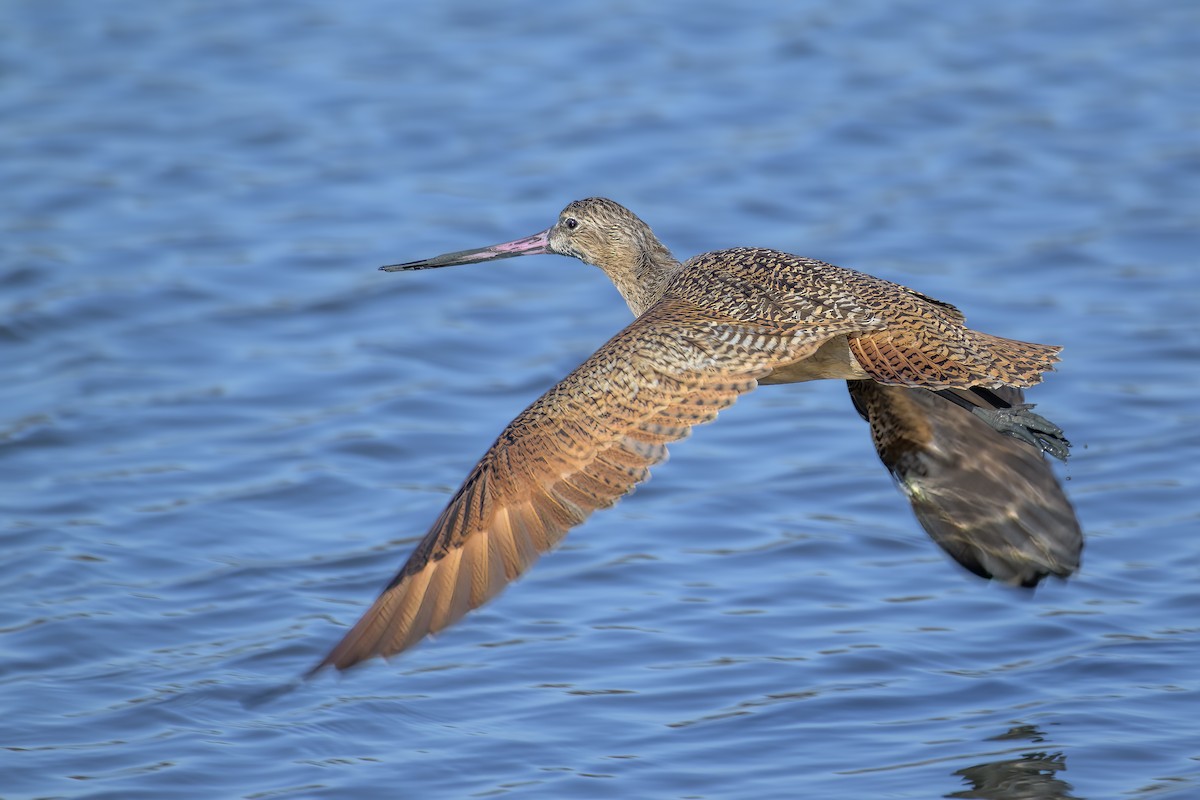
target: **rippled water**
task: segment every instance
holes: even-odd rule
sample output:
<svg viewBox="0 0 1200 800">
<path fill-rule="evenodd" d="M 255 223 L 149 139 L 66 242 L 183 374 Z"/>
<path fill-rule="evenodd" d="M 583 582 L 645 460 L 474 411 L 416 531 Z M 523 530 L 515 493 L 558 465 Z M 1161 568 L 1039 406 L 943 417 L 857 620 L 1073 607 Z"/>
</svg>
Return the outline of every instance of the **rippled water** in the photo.
<svg viewBox="0 0 1200 800">
<path fill-rule="evenodd" d="M 0 796 L 5 798 L 598 797 L 1194 797 L 1200 795 L 1197 410 L 1200 292 L 1196 285 L 1200 7 L 1192 3 L 815 4 L 754 10 L 717 3 L 226 3 L 110 4 L 16 0 L 0 5 L 0 516 L 4 555 L 0 571 Z M 962 307 L 981 330 L 1067 346 L 1061 370 L 1031 396 L 1077 443 L 1064 478 L 1089 537 L 1082 574 L 1027 595 L 984 583 L 947 562 L 913 522 L 839 384 L 763 388 L 683 444 L 638 494 L 587 523 L 500 600 L 419 649 L 247 709 L 242 700 L 292 679 L 320 657 L 381 587 L 502 425 L 627 321 L 627 312 L 600 272 L 552 256 L 427 273 L 384 275 L 374 267 L 543 230 L 571 198 L 606 194 L 635 209 L 679 255 L 741 244 L 771 245 L 900 280 Z"/>
</svg>

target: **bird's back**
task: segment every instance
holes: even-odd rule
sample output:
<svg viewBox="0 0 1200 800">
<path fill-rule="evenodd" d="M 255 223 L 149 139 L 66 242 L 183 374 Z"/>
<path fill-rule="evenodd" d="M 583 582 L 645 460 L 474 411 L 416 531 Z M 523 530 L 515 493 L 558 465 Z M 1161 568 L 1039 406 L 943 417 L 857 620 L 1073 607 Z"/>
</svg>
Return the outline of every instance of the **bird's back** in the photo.
<svg viewBox="0 0 1200 800">
<path fill-rule="evenodd" d="M 1016 386 L 1025 387 L 1036 384 L 1057 359 L 1058 347 L 995 337 L 966 327 L 964 315 L 956 307 L 904 286 L 851 269 L 766 248 L 733 248 L 700 255 L 686 261 L 666 286 L 663 293 L 721 313 L 737 321 L 770 326 L 804 327 L 817 339 L 832 330 L 845 331 L 848 325 L 856 330 L 848 336 L 851 352 L 872 379 L 885 384 L 947 388 Z"/>
</svg>

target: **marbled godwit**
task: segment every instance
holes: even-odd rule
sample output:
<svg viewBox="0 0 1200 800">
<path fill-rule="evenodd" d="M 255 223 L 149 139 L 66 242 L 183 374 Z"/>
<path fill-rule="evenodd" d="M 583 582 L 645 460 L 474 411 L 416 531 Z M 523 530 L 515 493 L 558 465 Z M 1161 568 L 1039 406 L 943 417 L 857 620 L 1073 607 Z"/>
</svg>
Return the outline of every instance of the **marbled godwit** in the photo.
<svg viewBox="0 0 1200 800">
<path fill-rule="evenodd" d="M 608 507 L 648 476 L 648 468 L 666 456 L 666 443 L 682 438 L 757 385 L 831 378 L 849 380 L 855 403 L 870 423 L 881 458 L 908 492 L 921 521 L 942 547 L 973 571 L 1030 586 L 1047 573 L 1070 574 L 1078 556 L 1078 526 L 1040 452 L 1065 458 L 1068 446 L 1060 430 L 1022 404 L 1019 392 L 1003 398 L 999 393 L 1036 384 L 1057 359 L 1058 347 L 1004 339 L 968 329 L 957 308 L 896 284 L 821 262 L 767 249 L 739 248 L 704 254 L 680 264 L 637 216 L 610 200 L 594 198 L 568 204 L 548 231 L 510 242 L 381 268 L 388 271 L 423 269 L 533 254 L 568 255 L 605 270 L 637 319 L 511 422 L 481 459 L 394 579 L 336 647 L 309 674 L 330 666 L 344 670 L 370 657 L 397 654 L 491 599 L 595 509 Z M 1070 518 L 1033 535 L 1007 518 L 1029 504 L 1051 505 Z"/>
</svg>

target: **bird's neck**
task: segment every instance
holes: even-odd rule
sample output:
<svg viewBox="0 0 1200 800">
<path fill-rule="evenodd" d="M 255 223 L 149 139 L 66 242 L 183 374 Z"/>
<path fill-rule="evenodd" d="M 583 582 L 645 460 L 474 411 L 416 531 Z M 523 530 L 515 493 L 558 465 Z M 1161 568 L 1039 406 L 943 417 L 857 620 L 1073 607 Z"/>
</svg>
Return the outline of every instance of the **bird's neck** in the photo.
<svg viewBox="0 0 1200 800">
<path fill-rule="evenodd" d="M 639 316 L 658 301 L 662 296 L 668 283 L 681 266 L 666 247 L 660 243 L 648 230 L 644 237 L 629 251 L 622 253 L 610 263 L 600 264 L 624 299 L 635 316 Z"/>
</svg>

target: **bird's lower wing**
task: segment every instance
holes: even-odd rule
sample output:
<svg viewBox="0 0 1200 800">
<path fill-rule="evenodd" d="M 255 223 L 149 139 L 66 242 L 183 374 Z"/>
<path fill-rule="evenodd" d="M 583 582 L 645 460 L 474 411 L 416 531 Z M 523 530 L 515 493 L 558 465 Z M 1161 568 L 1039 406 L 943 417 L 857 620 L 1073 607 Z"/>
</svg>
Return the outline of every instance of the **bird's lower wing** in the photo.
<svg viewBox="0 0 1200 800">
<path fill-rule="evenodd" d="M 1000 435 L 971 413 L 924 389 L 882 385 L 873 381 L 847 382 L 855 406 L 871 426 L 872 437 L 880 457 L 911 502 L 917 518 L 933 540 L 964 567 L 980 576 L 1031 587 L 1050 574 L 1065 578 L 1077 570 L 1084 539 L 1073 509 L 1048 463 L 1036 449 L 1012 437 Z M 1024 401 L 1020 389 L 1000 388 L 993 390 L 1005 401 L 1017 406 Z"/>
<path fill-rule="evenodd" d="M 727 318 L 678 299 L 665 299 L 647 311 L 511 422 L 482 458 L 397 575 L 345 637 L 309 674 L 330 666 L 344 670 L 370 657 L 395 655 L 491 599 L 594 510 L 607 507 L 647 477 L 650 466 L 666 458 L 666 443 L 686 436 L 692 426 L 710 421 L 777 365 L 794 361 L 816 350 L 832 331 L 757 326 Z"/>
</svg>

